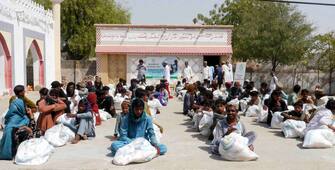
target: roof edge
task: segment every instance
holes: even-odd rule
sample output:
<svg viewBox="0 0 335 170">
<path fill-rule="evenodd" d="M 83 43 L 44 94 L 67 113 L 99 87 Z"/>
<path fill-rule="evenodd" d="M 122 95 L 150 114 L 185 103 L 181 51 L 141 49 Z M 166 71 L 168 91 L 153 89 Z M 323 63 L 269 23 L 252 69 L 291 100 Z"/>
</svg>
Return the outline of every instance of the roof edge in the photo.
<svg viewBox="0 0 335 170">
<path fill-rule="evenodd" d="M 169 25 L 151 24 L 146 25 L 138 24 L 94 24 L 95 27 L 111 27 L 128 28 L 205 28 L 209 29 L 222 28 L 220 29 L 226 28 L 231 29 L 235 26 L 231 25 L 195 25 L 197 24 L 191 25 Z"/>
</svg>

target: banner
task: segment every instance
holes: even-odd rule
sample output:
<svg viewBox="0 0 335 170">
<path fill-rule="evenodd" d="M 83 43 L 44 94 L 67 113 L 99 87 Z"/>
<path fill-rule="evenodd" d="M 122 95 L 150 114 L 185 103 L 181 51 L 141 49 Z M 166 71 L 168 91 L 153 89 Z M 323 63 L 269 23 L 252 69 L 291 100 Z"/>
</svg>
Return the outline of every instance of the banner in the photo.
<svg viewBox="0 0 335 170">
<path fill-rule="evenodd" d="M 179 65 L 179 60 L 177 57 L 173 57 L 169 56 L 169 57 L 160 56 L 158 57 L 155 56 L 151 57 L 146 57 L 143 59 L 146 66 L 147 67 L 146 76 L 147 79 L 162 79 L 164 74 L 164 71 L 163 62 L 166 62 L 170 67 L 170 78 L 173 79 L 178 79 L 179 74 L 180 70 Z"/>
<path fill-rule="evenodd" d="M 236 64 L 236 68 L 234 78 L 234 82 L 238 82 L 236 81 L 240 82 L 241 86 L 243 86 L 244 82 L 246 67 L 246 62 L 240 62 Z"/>
</svg>

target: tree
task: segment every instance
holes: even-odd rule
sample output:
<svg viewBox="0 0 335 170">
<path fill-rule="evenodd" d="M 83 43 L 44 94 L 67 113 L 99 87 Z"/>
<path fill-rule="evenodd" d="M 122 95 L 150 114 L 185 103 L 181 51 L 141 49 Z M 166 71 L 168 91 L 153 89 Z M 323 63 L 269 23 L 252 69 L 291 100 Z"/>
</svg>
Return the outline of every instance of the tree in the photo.
<svg viewBox="0 0 335 170">
<path fill-rule="evenodd" d="M 96 35 L 95 28 L 94 24 L 102 23 L 107 24 L 123 24 L 130 23 L 130 15 L 128 11 L 124 9 L 120 6 L 113 0 L 65 0 L 61 5 L 61 28 L 62 48 L 62 52 L 67 54 L 68 58 L 78 60 L 92 56 L 95 56 Z M 50 0 L 35 0 L 40 3 L 46 7 L 50 8 Z"/>
<path fill-rule="evenodd" d="M 251 0 L 225 0 L 221 6 L 215 5 L 213 10 L 211 10 L 208 18 L 201 14 L 200 14 L 193 20 L 196 24 L 198 22 L 205 24 L 215 25 L 220 24 L 234 25 L 233 39 L 234 57 L 245 61 L 250 59 L 262 62 L 271 62 L 273 72 L 280 64 L 285 65 L 294 64 L 302 58 L 308 50 L 312 44 L 311 37 L 311 33 L 313 30 L 311 24 L 307 23 L 304 16 L 292 6 L 288 4 L 263 2 Z"/>
<path fill-rule="evenodd" d="M 332 74 L 335 70 L 335 32 L 331 32 L 323 35 L 317 35 L 315 38 L 315 42 L 313 48 L 313 53 L 317 58 L 317 60 L 318 66 L 320 70 L 328 73 L 329 75 L 329 81 L 328 79 L 329 85 L 329 94 L 331 94 L 332 90 Z"/>
</svg>

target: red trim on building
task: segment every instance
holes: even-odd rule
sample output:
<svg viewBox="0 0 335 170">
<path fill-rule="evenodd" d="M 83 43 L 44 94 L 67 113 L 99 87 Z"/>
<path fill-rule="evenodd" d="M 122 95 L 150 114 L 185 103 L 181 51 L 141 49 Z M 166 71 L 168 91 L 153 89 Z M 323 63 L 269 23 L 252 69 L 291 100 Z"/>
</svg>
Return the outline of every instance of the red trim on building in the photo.
<svg viewBox="0 0 335 170">
<path fill-rule="evenodd" d="M 2 34 L 0 32 L 0 42 L 3 48 L 3 50 L 5 54 L 5 80 L 6 88 L 11 90 L 9 91 L 11 92 L 13 87 L 12 86 L 12 56 L 11 58 L 10 53 L 8 47 L 4 38 Z"/>
<path fill-rule="evenodd" d="M 38 44 L 36 40 L 33 40 L 32 44 L 35 48 L 36 49 L 39 60 L 39 84 L 43 86 L 45 86 L 44 81 L 45 83 L 44 78 L 44 63 L 42 54 Z"/>
<path fill-rule="evenodd" d="M 200 46 L 192 47 L 170 47 L 164 46 L 166 47 L 158 46 L 113 46 L 107 45 L 109 46 L 97 46 L 96 49 L 96 53 L 99 54 L 125 54 L 140 55 L 144 54 L 149 55 L 219 55 L 232 54 L 232 48 L 230 47 L 198 47 Z"/>
</svg>

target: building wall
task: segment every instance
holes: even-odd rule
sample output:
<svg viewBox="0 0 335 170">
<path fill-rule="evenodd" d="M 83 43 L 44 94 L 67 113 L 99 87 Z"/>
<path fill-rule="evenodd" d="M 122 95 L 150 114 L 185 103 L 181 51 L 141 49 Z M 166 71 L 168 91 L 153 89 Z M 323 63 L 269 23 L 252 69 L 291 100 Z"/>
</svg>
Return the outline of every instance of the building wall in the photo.
<svg viewBox="0 0 335 170">
<path fill-rule="evenodd" d="M 68 82 L 72 81 L 73 82 L 78 82 L 82 80 L 85 76 L 92 75 L 96 75 L 96 61 L 86 60 L 82 60 L 78 61 L 74 60 L 62 60 L 61 63 L 61 69 L 62 79 L 64 79 L 68 81 Z"/>
<path fill-rule="evenodd" d="M 44 10 L 44 8 L 31 0 L 20 1 L 8 0 L 0 0 L 0 31 L 5 33 L 6 42 L 11 51 L 12 60 L 13 86 L 19 84 L 26 85 L 26 62 L 27 52 L 30 46 L 30 41 L 36 40 L 41 51 L 43 61 L 45 70 L 44 71 L 45 79 L 44 84 L 49 84 L 55 79 L 54 70 L 54 63 L 53 28 L 53 21 L 52 12 Z"/>
</svg>

